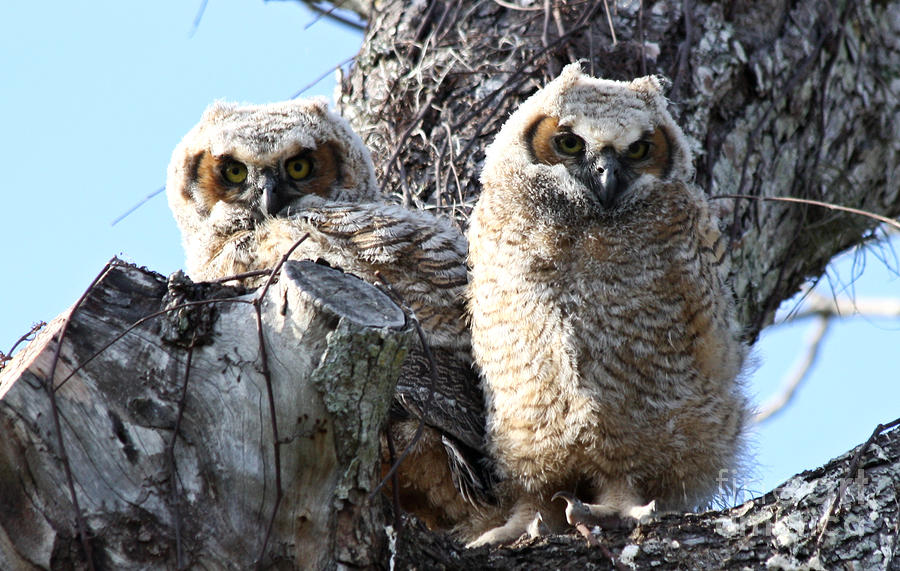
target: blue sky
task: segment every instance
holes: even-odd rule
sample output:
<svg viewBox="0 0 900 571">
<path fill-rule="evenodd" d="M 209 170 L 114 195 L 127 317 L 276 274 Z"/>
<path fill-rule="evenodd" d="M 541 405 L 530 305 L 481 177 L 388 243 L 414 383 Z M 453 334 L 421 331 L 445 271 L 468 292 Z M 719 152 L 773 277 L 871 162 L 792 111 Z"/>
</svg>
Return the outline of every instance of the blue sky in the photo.
<svg viewBox="0 0 900 571">
<path fill-rule="evenodd" d="M 197 121 L 207 104 L 217 99 L 259 103 L 285 99 L 358 51 L 361 34 L 318 20 L 299 3 L 238 0 L 210 0 L 197 29 L 191 34 L 200 1 L 171 0 L 154 2 L 5 2 L 0 9 L 0 153 L 6 168 L 2 187 L 6 201 L 0 226 L 5 279 L 0 284 L 0 350 L 6 351 L 35 321 L 51 319 L 74 302 L 114 254 L 166 275 L 184 266 L 179 234 L 161 194 L 113 227 L 110 222 L 163 184 L 170 153 L 179 140 Z M 799 392 L 793 405 L 758 430 L 753 443 L 758 481 L 747 486 L 762 492 L 802 469 L 813 468 L 865 439 L 876 424 L 900 417 L 900 321 L 854 318 L 837 325 L 827 339 L 813 376 Z M 808 323 L 768 333 L 754 351 L 763 364 L 750 378 L 748 389 L 755 400 L 765 400 L 800 353 Z M 836 286 L 853 281 L 856 296 L 900 296 L 896 259 L 889 268 L 870 253 L 862 276 L 857 280 L 848 258 L 832 269 Z M 335 83 L 331 75 L 305 94 L 330 96 Z"/>
</svg>

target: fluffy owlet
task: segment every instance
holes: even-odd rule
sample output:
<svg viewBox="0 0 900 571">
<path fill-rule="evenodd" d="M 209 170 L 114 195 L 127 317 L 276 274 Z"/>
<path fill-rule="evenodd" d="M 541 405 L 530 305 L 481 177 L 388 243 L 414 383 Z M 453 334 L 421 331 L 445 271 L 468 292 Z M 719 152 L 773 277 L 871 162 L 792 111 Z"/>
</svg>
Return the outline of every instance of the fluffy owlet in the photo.
<svg viewBox="0 0 900 571">
<path fill-rule="evenodd" d="M 420 352 L 413 352 L 404 364 L 392 413 L 392 430 L 398 449 L 405 447 L 423 414 L 429 428 L 399 472 L 403 505 L 434 526 L 450 527 L 467 518 L 472 502 L 485 491 L 485 470 L 480 464 L 484 432 L 482 400 L 469 356 L 469 338 L 465 323 L 466 247 L 463 236 L 444 220 L 379 201 L 372 162 L 366 147 L 343 119 L 330 112 L 323 101 L 313 100 L 251 106 L 217 103 L 208 108 L 202 118 L 175 149 L 168 173 L 166 195 L 182 234 L 191 279 L 210 280 L 253 270 L 273 268 L 285 253 L 304 233 L 309 235 L 291 257 L 298 259 L 320 260 L 370 281 L 389 282 L 416 314 L 436 357 L 440 378 L 432 399 L 429 365 Z M 247 280 L 248 285 L 259 285 L 266 276 Z"/>
<path fill-rule="evenodd" d="M 684 135 L 669 114 L 659 81 L 653 76 L 622 83 L 589 77 L 574 63 L 514 112 L 488 150 L 481 179 L 483 187 L 469 230 L 470 304 L 473 349 L 486 395 L 489 448 L 504 482 L 505 524 L 485 532 L 473 544 L 498 543 L 519 537 L 538 510 L 551 526 L 563 527 L 562 502 L 550 500 L 557 491 L 584 501 L 591 515 L 606 521 L 641 517 L 653 508 L 687 510 L 707 504 L 717 491 L 717 481 L 731 479 L 748 413 L 737 379 L 746 353 L 734 313 L 732 295 L 725 282 L 724 243 L 704 194 L 691 184 L 691 159 Z"/>
</svg>

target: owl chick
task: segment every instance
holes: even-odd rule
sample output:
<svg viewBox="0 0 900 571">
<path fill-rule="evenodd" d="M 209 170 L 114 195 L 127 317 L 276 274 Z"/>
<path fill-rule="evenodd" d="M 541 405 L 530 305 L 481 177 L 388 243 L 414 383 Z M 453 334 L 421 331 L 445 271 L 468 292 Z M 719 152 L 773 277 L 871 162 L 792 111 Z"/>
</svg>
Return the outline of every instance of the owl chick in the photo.
<svg viewBox="0 0 900 571">
<path fill-rule="evenodd" d="M 416 314 L 436 358 L 440 382 L 434 386 L 422 351 L 412 351 L 403 367 L 392 412 L 391 432 L 400 450 L 409 443 L 421 418 L 425 418 L 428 428 L 399 472 L 403 505 L 436 527 L 454 526 L 465 520 L 485 494 L 487 469 L 482 465 L 484 432 L 483 401 L 471 363 L 468 334 L 465 321 L 466 243 L 462 235 L 444 220 L 379 201 L 371 157 L 360 140 L 343 119 L 331 113 L 323 101 L 313 100 L 251 106 L 217 103 L 208 108 L 202 118 L 175 149 L 168 171 L 167 197 L 183 237 L 189 274 L 193 280 L 209 280 L 273 267 L 302 236 L 309 235 L 292 254 L 293 259 L 321 260 L 370 282 L 388 282 Z M 246 278 L 249 286 L 260 285 L 268 276 Z"/>
<path fill-rule="evenodd" d="M 469 228 L 470 302 L 473 350 L 486 397 L 489 449 L 505 482 L 503 496 L 509 508 L 504 524 L 484 532 L 471 546 L 517 539 L 538 512 L 557 531 L 565 527 L 561 502 L 550 502 L 554 492 L 573 493 L 598 520 L 638 518 L 653 509 L 688 510 L 708 503 L 727 472 L 735 467 L 749 410 L 736 379 L 746 356 L 725 276 L 723 240 L 703 194 L 691 184 L 692 165 L 685 137 L 668 112 L 658 79 L 649 76 L 622 83 L 583 75 L 578 64 L 571 64 L 511 116 L 488 149 L 481 180 L 483 188 Z"/>
</svg>

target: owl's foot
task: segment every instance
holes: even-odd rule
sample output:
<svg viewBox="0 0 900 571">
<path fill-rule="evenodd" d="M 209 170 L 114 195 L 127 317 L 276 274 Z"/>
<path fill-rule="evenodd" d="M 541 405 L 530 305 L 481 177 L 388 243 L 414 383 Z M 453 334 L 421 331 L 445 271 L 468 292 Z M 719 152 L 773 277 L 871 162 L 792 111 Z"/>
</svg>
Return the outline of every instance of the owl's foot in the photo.
<svg viewBox="0 0 900 571">
<path fill-rule="evenodd" d="M 534 507 L 519 505 L 513 512 L 505 524 L 494 528 L 484 533 L 476 539 L 465 546 L 469 549 L 486 545 L 493 545 L 513 542 L 526 533 L 532 533 L 532 528 L 539 529 L 542 522 Z"/>
<path fill-rule="evenodd" d="M 604 504 L 586 504 L 569 492 L 561 491 L 553 495 L 552 500 L 561 499 L 565 500 L 567 504 L 565 512 L 566 518 L 569 524 L 577 528 L 583 533 L 582 526 L 588 529 L 596 527 L 606 530 L 631 530 L 640 522 L 649 518 L 655 510 L 657 502 L 653 501 L 643 506 L 636 505 L 623 510 L 617 507 Z"/>
</svg>

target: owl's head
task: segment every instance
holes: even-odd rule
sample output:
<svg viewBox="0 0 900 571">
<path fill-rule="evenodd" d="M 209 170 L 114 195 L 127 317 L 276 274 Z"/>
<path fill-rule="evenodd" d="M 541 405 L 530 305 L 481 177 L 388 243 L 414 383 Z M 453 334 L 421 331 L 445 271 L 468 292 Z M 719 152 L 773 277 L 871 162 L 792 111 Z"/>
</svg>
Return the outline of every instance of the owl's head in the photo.
<svg viewBox="0 0 900 571">
<path fill-rule="evenodd" d="M 183 139 L 174 151 L 168 171 L 167 192 L 169 203 L 188 245 L 190 236 L 214 228 L 220 233 L 251 228 L 266 218 L 285 215 L 306 196 L 315 195 L 334 200 L 359 200 L 375 197 L 377 190 L 373 165 L 367 149 L 345 120 L 329 111 L 324 101 L 316 99 L 247 106 L 218 102 L 207 108 L 200 121 Z"/>
<path fill-rule="evenodd" d="M 585 75 L 576 62 L 565 67 L 560 75 L 524 102 L 505 124 L 488 150 L 482 180 L 486 187 L 499 180 L 506 188 L 527 186 L 545 195 L 549 193 L 577 207 L 593 211 L 610 211 L 627 202 L 650 181 L 691 181 L 692 171 L 690 152 L 684 135 L 669 113 L 660 81 L 654 76 L 642 77 L 629 82 L 606 80 Z"/>
</svg>

